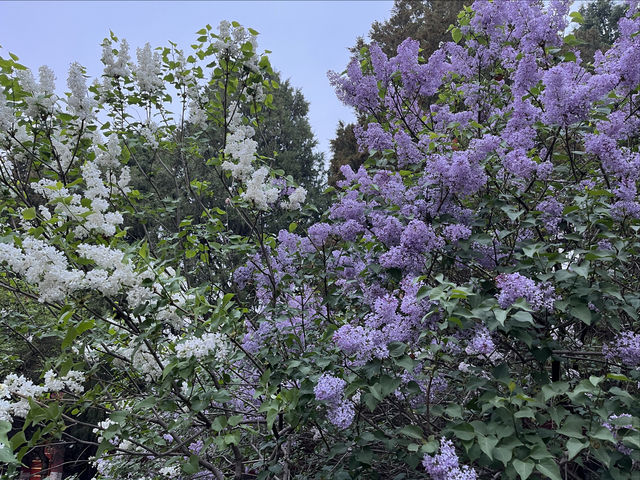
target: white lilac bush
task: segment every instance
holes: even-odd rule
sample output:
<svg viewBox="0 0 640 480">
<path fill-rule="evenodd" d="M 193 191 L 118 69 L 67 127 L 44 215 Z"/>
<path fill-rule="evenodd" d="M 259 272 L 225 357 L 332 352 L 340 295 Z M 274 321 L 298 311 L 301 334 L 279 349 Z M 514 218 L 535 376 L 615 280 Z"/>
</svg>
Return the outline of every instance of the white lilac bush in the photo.
<svg viewBox="0 0 640 480">
<path fill-rule="evenodd" d="M 29 447 L 53 438 L 95 443 L 96 478 L 414 479 L 634 479 L 640 474 L 640 267 L 638 263 L 640 208 L 638 197 L 640 109 L 640 12 L 633 1 L 619 24 L 620 37 L 609 51 L 597 53 L 593 65 L 583 64 L 566 29 L 570 1 L 478 1 L 461 12 L 450 41 L 428 58 L 422 58 L 417 42 L 408 38 L 389 59 L 376 44 L 363 48 L 342 74 L 329 73 L 340 99 L 369 118 L 357 137 L 371 158 L 356 172 L 346 166 L 329 211 L 317 222 L 302 190 L 256 155 L 255 131 L 271 88 L 268 59 L 256 55 L 255 32 L 223 22 L 218 33 L 203 28 L 191 56 L 176 49 L 141 49 L 133 64 L 125 41 L 105 40 L 103 81 L 86 90 L 81 67 L 72 65 L 67 99 L 54 97 L 52 72 L 41 68 L 39 84 L 14 58 L 2 59 L 0 121 L 2 128 L 2 287 L 44 305 L 51 314 L 48 329 L 61 339 L 62 355 L 51 358 L 41 383 L 11 374 L 0 387 L 0 450 L 9 477 Z M 175 182 L 188 190 L 197 215 L 173 205 L 174 228 L 144 228 L 153 189 L 133 186 L 131 178 L 153 183 L 141 167 L 151 160 L 176 165 Z M 191 177 L 185 157 L 199 159 L 218 173 L 228 191 L 227 207 L 245 221 L 245 235 L 229 230 L 225 209 L 207 207 L 207 185 Z M 291 215 L 291 226 L 273 238 L 264 228 L 281 215 Z M 72 438 L 74 424 L 94 427 L 93 439 Z M 182 115 L 172 115 L 166 107 L 176 93 L 182 102 Z"/>
</svg>

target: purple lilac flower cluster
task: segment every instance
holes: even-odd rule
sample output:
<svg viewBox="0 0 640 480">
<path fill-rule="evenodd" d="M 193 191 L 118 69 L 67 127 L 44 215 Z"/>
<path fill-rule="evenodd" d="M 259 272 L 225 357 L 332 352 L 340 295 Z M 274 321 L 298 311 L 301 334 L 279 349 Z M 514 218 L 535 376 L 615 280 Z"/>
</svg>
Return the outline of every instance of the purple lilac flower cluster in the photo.
<svg viewBox="0 0 640 480">
<path fill-rule="evenodd" d="M 318 380 L 314 390 L 316 400 L 326 403 L 328 408 L 327 413 L 330 422 L 338 428 L 342 430 L 348 427 L 353 421 L 355 414 L 354 404 L 344 397 L 344 389 L 346 382 L 342 379 L 333 376 L 329 374 L 323 374 Z"/>
<path fill-rule="evenodd" d="M 423 459 L 422 464 L 433 480 L 477 480 L 477 474 L 474 469 L 466 465 L 461 467 L 452 442 L 443 436 L 440 441 L 440 453 L 433 456 L 426 454 Z"/>
<path fill-rule="evenodd" d="M 555 300 L 554 293 L 552 287 L 542 287 L 538 285 L 531 279 L 524 276 L 519 273 L 501 274 L 496 277 L 496 284 L 500 291 L 497 296 L 500 307 L 504 309 L 508 308 L 520 298 L 524 299 L 536 310 L 552 310 Z"/>
<path fill-rule="evenodd" d="M 495 346 L 490 333 L 486 327 L 482 326 L 476 329 L 473 336 L 469 342 L 465 350 L 466 353 L 472 355 L 483 355 L 487 356 L 495 351 Z"/>
<path fill-rule="evenodd" d="M 626 366 L 633 367 L 640 366 L 640 334 L 634 333 L 630 331 L 626 331 L 619 334 L 615 340 L 603 346 L 603 352 L 606 358 L 610 360 L 620 359 Z"/>
<path fill-rule="evenodd" d="M 542 212 L 542 219 L 547 230 L 551 233 L 557 233 L 559 224 L 562 219 L 562 215 L 564 207 L 559 201 L 552 197 L 549 197 L 537 204 L 536 209 Z"/>
</svg>

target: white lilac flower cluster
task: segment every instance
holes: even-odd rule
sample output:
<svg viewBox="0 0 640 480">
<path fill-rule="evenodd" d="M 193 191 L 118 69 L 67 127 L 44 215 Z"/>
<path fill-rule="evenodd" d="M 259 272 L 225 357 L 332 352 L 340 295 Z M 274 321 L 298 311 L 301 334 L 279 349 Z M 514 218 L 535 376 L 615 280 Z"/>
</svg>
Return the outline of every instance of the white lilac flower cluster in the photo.
<svg viewBox="0 0 640 480">
<path fill-rule="evenodd" d="M 40 292 L 39 301 L 44 302 L 50 302 L 62 300 L 71 292 L 82 287 L 84 275 L 80 270 L 69 269 L 68 261 L 62 252 L 40 240 L 32 237 L 25 237 L 22 241 L 22 248 L 17 248 L 10 244 L 0 243 L 0 263 L 6 262 L 13 272 L 20 275 L 29 283 L 36 285 Z"/>
<path fill-rule="evenodd" d="M 166 366 L 163 360 L 149 352 L 145 344 L 138 347 L 134 346 L 116 348 L 115 351 L 118 357 L 114 359 L 114 365 L 126 369 L 132 369 L 142 375 L 146 380 L 151 381 L 157 380 L 161 375 L 164 368 Z"/>
<path fill-rule="evenodd" d="M 92 98 L 88 94 L 84 73 L 84 69 L 78 62 L 73 62 L 70 67 L 68 76 L 67 85 L 71 93 L 67 100 L 68 111 L 72 114 L 76 116 L 82 121 L 90 121 L 95 118 L 94 110 L 98 103 Z"/>
<path fill-rule="evenodd" d="M 46 66 L 39 67 L 39 82 L 37 85 L 30 69 L 20 70 L 17 73 L 21 86 L 30 96 L 25 99 L 27 105 L 26 114 L 34 118 L 37 117 L 43 111 L 51 111 L 57 101 L 57 97 L 54 93 L 55 87 L 55 76 L 52 70 Z"/>
<path fill-rule="evenodd" d="M 235 112 L 237 105 L 231 105 L 230 110 L 232 112 L 229 118 L 227 119 L 229 132 L 224 152 L 225 156 L 229 156 L 238 163 L 226 161 L 221 165 L 223 169 L 231 171 L 233 178 L 243 181 L 248 181 L 254 171 L 252 163 L 257 151 L 257 142 L 252 138 L 256 131 L 251 126 L 242 124 L 240 115 Z"/>
<path fill-rule="evenodd" d="M 17 73 L 21 86 L 30 95 L 24 99 L 27 104 L 26 113 L 32 117 L 37 117 L 43 112 L 53 112 L 59 99 L 55 93 L 55 76 L 53 71 L 47 66 L 42 65 L 39 69 L 39 83 L 36 82 L 30 69 L 20 70 Z M 89 121 L 95 118 L 94 110 L 97 105 L 96 101 L 89 96 L 84 75 L 84 68 L 75 61 L 70 67 L 67 80 L 67 85 L 71 91 L 69 97 L 65 100 L 68 112 L 76 116 L 83 121 Z M 6 97 L 0 91 L 0 130 L 9 131 L 14 122 L 14 112 L 6 103 Z"/>
<path fill-rule="evenodd" d="M 270 204 L 272 204 L 276 202 L 280 193 L 279 189 L 271 184 L 266 183 L 265 180 L 268 176 L 269 172 L 266 167 L 260 167 L 258 170 L 254 171 L 250 179 L 246 185 L 246 191 L 241 195 L 245 200 L 252 201 L 259 210 L 267 210 Z"/>
<path fill-rule="evenodd" d="M 289 193 L 288 199 L 281 202 L 282 208 L 289 210 L 299 210 L 306 199 L 307 191 L 302 187 L 297 187 L 290 195 Z"/>
<path fill-rule="evenodd" d="M 155 123 L 150 121 L 141 127 L 140 131 L 140 135 L 145 139 L 144 144 L 145 146 L 154 150 L 159 147 L 159 143 L 156 137 L 156 132 L 158 131 L 158 127 Z"/>
<path fill-rule="evenodd" d="M 102 44 L 103 50 L 101 60 L 105 67 L 102 75 L 107 78 L 126 77 L 131 75 L 129 48 L 128 42 L 124 39 L 120 41 L 120 47 L 117 53 L 117 58 L 114 54 L 113 43 L 110 39 L 106 39 Z"/>
<path fill-rule="evenodd" d="M 179 466 L 178 465 L 174 465 L 172 466 L 168 466 L 164 467 L 159 470 L 159 474 L 168 478 L 173 479 L 178 478 L 180 474 L 181 471 Z"/>
<path fill-rule="evenodd" d="M 258 45 L 255 35 L 251 35 L 245 28 L 239 25 L 234 27 L 230 22 L 224 20 L 219 23 L 219 29 L 218 40 L 214 43 L 214 47 L 217 51 L 217 56 L 219 60 L 231 57 L 235 60 L 243 60 L 243 65 L 253 71 L 257 71 L 259 59 L 257 52 Z M 244 54 L 242 47 L 245 43 L 250 43 L 252 47 L 252 55 L 245 59 L 243 58 Z"/>
<path fill-rule="evenodd" d="M 39 239 L 28 236 L 22 239 L 21 248 L 0 242 L 0 263 L 6 262 L 13 272 L 22 276 L 27 282 L 36 286 L 40 292 L 39 299 L 42 303 L 60 301 L 73 292 L 85 289 L 95 290 L 106 296 L 114 295 L 127 287 L 129 304 L 133 309 L 153 296 L 153 292 L 148 288 L 141 285 L 144 278 L 148 278 L 153 274 L 149 271 L 141 273 L 135 272 L 133 266 L 126 261 L 122 251 L 104 246 L 80 244 L 77 249 L 79 256 L 96 262 L 96 268 L 85 272 L 81 270 L 70 268 L 67 258 L 61 251 Z"/>
<path fill-rule="evenodd" d="M 47 199 L 50 204 L 54 204 L 54 210 L 61 222 L 72 220 L 80 224 L 73 230 L 77 238 L 86 238 L 91 233 L 97 233 L 107 236 L 114 236 L 117 226 L 123 223 L 122 213 L 115 211 L 108 211 L 110 205 L 109 201 L 114 187 L 124 195 L 130 191 L 129 183 L 131 178 L 129 168 L 125 166 L 121 168 L 119 178 L 114 174 L 114 167 L 120 167 L 118 157 L 121 152 L 117 137 L 112 134 L 108 139 L 103 149 L 97 148 L 95 160 L 86 162 L 81 168 L 82 176 L 86 186 L 83 196 L 79 194 L 70 192 L 67 188 L 52 180 L 42 179 L 31 184 L 34 191 Z M 71 162 L 71 154 L 66 146 L 60 142 L 54 142 L 54 147 L 59 150 L 58 154 L 64 162 Z M 86 206 L 86 200 L 90 200 L 90 207 Z"/>
<path fill-rule="evenodd" d="M 242 195 L 242 198 L 253 203 L 259 210 L 267 210 L 269 206 L 275 204 L 280 196 L 281 190 L 272 182 L 268 182 L 269 170 L 264 166 L 255 170 L 252 163 L 257 153 L 257 142 L 252 138 L 255 132 L 251 126 L 242 124 L 241 117 L 237 111 L 237 107 L 232 104 L 230 117 L 227 122 L 230 133 L 227 137 L 227 142 L 224 153 L 237 163 L 230 161 L 223 162 L 222 168 L 230 171 L 234 178 L 246 184 L 246 188 Z M 287 199 L 281 202 L 281 207 L 290 210 L 301 209 L 301 204 L 305 201 L 307 192 L 303 187 L 298 187 L 289 194 Z"/>
<path fill-rule="evenodd" d="M 136 81 L 141 91 L 153 94 L 162 88 L 163 82 L 161 75 L 161 59 L 158 52 L 152 52 L 150 44 L 146 43 L 142 49 L 139 48 L 136 50 L 138 63 L 134 70 Z"/>
<path fill-rule="evenodd" d="M 14 120 L 14 112 L 12 108 L 7 104 L 5 95 L 0 91 L 0 132 L 5 132 L 11 130 Z"/>
<path fill-rule="evenodd" d="M 69 168 L 73 160 L 73 154 L 70 148 L 63 142 L 61 138 L 55 135 L 52 135 L 51 140 L 51 144 L 60 168 L 65 171 Z"/>
<path fill-rule="evenodd" d="M 222 334 L 218 333 L 205 333 L 201 338 L 193 337 L 175 345 L 176 356 L 179 358 L 192 358 L 201 359 L 210 355 L 219 362 L 223 362 L 227 357 L 230 351 L 230 347 Z"/>
<path fill-rule="evenodd" d="M 34 399 L 40 397 L 46 393 L 53 393 L 66 391 L 78 394 L 84 391 L 83 383 L 85 382 L 85 377 L 83 373 L 71 370 L 65 375 L 61 377 L 51 370 L 46 372 L 44 385 L 37 385 L 22 375 L 11 374 L 7 375 L 2 383 L 0 383 L 0 420 L 11 422 L 14 416 L 23 418 L 29 413 L 29 399 Z"/>
</svg>

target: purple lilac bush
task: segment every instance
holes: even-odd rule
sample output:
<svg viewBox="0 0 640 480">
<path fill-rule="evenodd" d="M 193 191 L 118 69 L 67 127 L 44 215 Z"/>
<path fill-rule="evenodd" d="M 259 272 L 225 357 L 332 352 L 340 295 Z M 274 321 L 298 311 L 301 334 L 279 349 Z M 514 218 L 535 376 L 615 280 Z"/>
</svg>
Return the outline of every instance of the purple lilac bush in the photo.
<svg viewBox="0 0 640 480">
<path fill-rule="evenodd" d="M 286 273 L 276 285 L 282 299 L 304 284 L 311 286 L 326 307 L 326 315 L 307 317 L 306 332 L 314 331 L 314 352 L 300 348 L 301 359 L 322 352 L 327 362 L 315 389 L 331 374 L 346 381 L 344 398 L 357 398 L 355 417 L 349 428 L 327 429 L 354 451 L 339 463 L 346 473 L 386 471 L 383 477 L 418 475 L 420 460 L 430 478 L 563 478 L 567 471 L 580 478 L 632 478 L 639 466 L 638 443 L 629 429 L 622 440 L 605 435 L 600 427 L 610 414 L 628 415 L 637 427 L 640 371 L 633 357 L 639 323 L 637 243 L 633 234 L 640 218 L 637 189 L 638 135 L 639 131 L 637 66 L 630 61 L 639 50 L 637 4 L 632 2 L 620 24 L 621 35 L 609 52 L 599 52 L 593 65 L 583 63 L 567 34 L 569 2 L 553 1 L 546 8 L 536 2 L 478 1 L 459 15 L 459 24 L 451 28 L 453 39 L 428 58 L 421 58 L 417 42 L 408 38 L 390 59 L 374 44 L 352 60 L 344 73 L 328 75 L 341 100 L 370 119 L 357 130 L 359 145 L 372 156 L 357 172 L 344 166 L 337 197 L 326 219 L 308 229 L 316 250 L 308 254 L 297 248 L 295 272 L 274 256 L 272 267 Z M 359 460 L 382 447 L 389 455 L 382 459 Z M 286 314 L 277 302 L 272 309 L 264 302 L 268 315 Z M 433 457 L 440 438 L 442 453 Z M 265 288 L 257 275 L 256 289 Z M 374 434 L 363 438 L 362 428 Z"/>
</svg>

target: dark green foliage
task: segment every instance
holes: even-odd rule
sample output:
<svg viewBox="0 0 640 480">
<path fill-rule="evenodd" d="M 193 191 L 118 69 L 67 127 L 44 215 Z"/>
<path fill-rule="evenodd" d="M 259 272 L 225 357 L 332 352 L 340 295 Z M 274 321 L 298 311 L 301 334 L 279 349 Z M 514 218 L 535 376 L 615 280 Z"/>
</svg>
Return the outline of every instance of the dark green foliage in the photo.
<svg viewBox="0 0 640 480">
<path fill-rule="evenodd" d="M 146 234 L 143 230 L 145 223 L 154 222 L 146 227 L 155 233 L 161 225 L 162 231 L 176 232 L 184 219 L 190 216 L 199 217 L 203 212 L 203 207 L 227 210 L 225 202 L 228 197 L 228 181 L 222 170 L 210 162 L 224 146 L 224 126 L 212 124 L 198 134 L 200 151 L 207 152 L 201 157 L 193 155 L 185 157 L 181 152 L 164 151 L 163 155 L 149 151 L 145 154 L 133 156 L 131 160 L 135 165 L 133 181 L 137 188 L 156 209 L 153 216 L 146 215 L 138 220 L 134 228 L 139 239 Z M 271 81 L 272 86 L 268 91 L 272 97 L 271 106 L 259 112 L 260 121 L 256 129 L 255 139 L 258 144 L 258 153 L 267 159 L 267 164 L 272 168 L 281 170 L 307 189 L 309 202 L 315 205 L 322 205 L 320 194 L 324 185 L 324 154 L 313 151 L 317 143 L 308 120 L 308 103 L 300 90 L 293 87 L 288 80 L 281 82 L 279 73 L 274 71 Z M 232 230 L 240 234 L 247 234 L 246 227 L 233 210 L 228 210 L 227 218 Z M 288 225 L 289 220 L 284 219 L 282 223 L 265 225 L 267 231 L 276 232 Z M 209 97 L 214 104 L 219 93 L 212 86 Z M 243 114 L 251 116 L 250 108 L 246 105 Z M 195 193 L 202 203 L 192 201 Z M 186 125 L 187 133 L 191 133 L 192 126 Z M 131 139 L 135 143 L 144 141 Z M 148 150 L 138 144 L 139 149 Z"/>
<path fill-rule="evenodd" d="M 368 158 L 367 154 L 359 151 L 354 131 L 354 124 L 344 124 L 344 122 L 340 121 L 337 128 L 335 138 L 331 140 L 332 161 L 330 166 L 328 182 L 331 185 L 335 185 L 337 181 L 341 178 L 340 167 L 344 165 L 350 165 L 355 171 Z"/>
<path fill-rule="evenodd" d="M 612 0 L 596 0 L 582 5 L 579 11 L 584 21 L 574 33 L 575 37 L 582 43 L 578 46 L 583 61 L 588 62 L 592 62 L 596 51 L 600 50 L 604 51 L 610 47 L 617 38 L 619 34 L 618 27 L 618 20 L 624 15 L 625 9 L 624 5 Z"/>
<path fill-rule="evenodd" d="M 371 40 L 378 43 L 384 52 L 389 56 L 394 56 L 397 48 L 408 36 L 419 41 L 426 58 L 437 49 L 440 43 L 451 39 L 447 31 L 449 26 L 456 23 L 457 16 L 464 6 L 473 3 L 468 0 L 396 0 L 389 20 L 382 22 L 377 21 L 372 24 L 370 35 Z"/>
<path fill-rule="evenodd" d="M 300 89 L 295 88 L 287 80 L 279 84 L 279 88 L 273 92 L 273 107 L 263 113 L 263 121 L 257 130 L 258 152 L 265 156 L 273 158 L 272 167 L 282 169 L 287 175 L 291 175 L 295 181 L 311 191 L 316 191 L 323 185 L 324 167 L 324 154 L 314 152 L 317 142 L 311 129 L 308 118 L 309 104 L 305 99 Z M 275 81 L 281 82 L 278 74 Z"/>
</svg>

